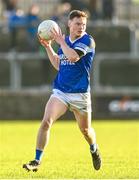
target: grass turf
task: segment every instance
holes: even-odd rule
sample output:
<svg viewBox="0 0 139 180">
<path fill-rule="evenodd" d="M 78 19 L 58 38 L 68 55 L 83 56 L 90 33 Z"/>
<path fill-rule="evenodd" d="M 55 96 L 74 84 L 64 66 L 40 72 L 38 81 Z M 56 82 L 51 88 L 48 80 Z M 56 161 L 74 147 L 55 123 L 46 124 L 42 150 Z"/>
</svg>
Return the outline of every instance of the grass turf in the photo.
<svg viewBox="0 0 139 180">
<path fill-rule="evenodd" d="M 36 121 L 0 121 L 0 179 L 18 179 L 22 178 L 27 179 L 37 179 L 41 178 L 54 179 L 119 179 L 130 179 L 139 178 L 139 121 L 132 121 L 134 120 L 126 121 L 97 121 L 93 120 L 93 126 L 95 129 L 97 136 L 97 140 L 101 153 L 103 161 L 102 167 L 100 171 L 95 171 L 92 166 L 91 156 L 89 152 L 89 147 L 80 132 L 75 121 L 69 121 L 65 120 L 65 122 L 61 121 L 57 121 L 53 126 L 51 130 L 50 142 L 48 146 L 45 150 L 43 159 L 41 167 L 37 173 L 31 172 L 27 172 L 22 168 L 22 164 L 34 159 L 35 148 L 37 131 L 39 127 L 40 122 Z"/>
</svg>

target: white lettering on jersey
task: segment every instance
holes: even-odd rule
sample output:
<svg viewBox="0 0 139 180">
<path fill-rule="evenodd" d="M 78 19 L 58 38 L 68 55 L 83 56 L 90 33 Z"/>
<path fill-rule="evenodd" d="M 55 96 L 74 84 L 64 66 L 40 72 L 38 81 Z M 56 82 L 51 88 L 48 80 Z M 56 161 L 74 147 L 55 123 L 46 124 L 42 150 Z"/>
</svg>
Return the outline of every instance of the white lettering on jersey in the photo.
<svg viewBox="0 0 139 180">
<path fill-rule="evenodd" d="M 63 65 L 75 65 L 75 63 L 68 60 L 67 57 L 63 54 L 61 54 L 59 55 L 60 59 L 60 64 Z"/>
</svg>

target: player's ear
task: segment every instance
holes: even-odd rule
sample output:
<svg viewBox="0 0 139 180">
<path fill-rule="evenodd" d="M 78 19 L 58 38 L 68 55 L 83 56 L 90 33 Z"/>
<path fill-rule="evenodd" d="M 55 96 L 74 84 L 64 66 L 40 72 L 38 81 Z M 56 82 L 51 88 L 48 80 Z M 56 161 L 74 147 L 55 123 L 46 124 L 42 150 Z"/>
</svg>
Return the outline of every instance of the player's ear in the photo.
<svg viewBox="0 0 139 180">
<path fill-rule="evenodd" d="M 71 20 L 68 20 L 68 26 L 69 28 L 71 24 Z"/>
</svg>

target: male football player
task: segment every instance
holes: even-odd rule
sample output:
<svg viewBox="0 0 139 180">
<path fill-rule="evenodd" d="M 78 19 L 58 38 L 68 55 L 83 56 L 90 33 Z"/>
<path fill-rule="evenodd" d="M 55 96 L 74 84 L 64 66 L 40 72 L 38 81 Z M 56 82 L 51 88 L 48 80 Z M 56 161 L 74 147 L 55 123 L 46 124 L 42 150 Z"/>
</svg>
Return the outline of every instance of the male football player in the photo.
<svg viewBox="0 0 139 180">
<path fill-rule="evenodd" d="M 73 112 L 79 127 L 81 131 L 89 145 L 93 164 L 95 170 L 99 170 L 101 166 L 101 159 L 96 141 L 95 131 L 91 126 L 91 107 L 90 84 L 90 70 L 91 66 L 95 53 L 95 44 L 94 39 L 90 35 L 86 33 L 87 16 L 85 12 L 77 10 L 72 10 L 69 15 L 68 25 L 69 29 L 69 35 L 64 37 L 59 29 L 59 33 L 53 29 L 52 33 L 53 35 L 53 40 L 61 46 L 56 54 L 51 45 L 51 41 L 47 41 L 39 37 L 40 42 L 45 48 L 51 63 L 58 72 L 53 84 L 53 92 L 49 100 L 46 105 L 44 115 L 38 133 L 36 147 L 36 152 L 35 159 L 26 164 L 22 167 L 29 171 L 37 171 L 41 163 L 41 159 L 43 154 L 44 148 L 46 148 L 49 140 L 50 129 L 53 123 L 59 118 L 69 109 Z"/>
</svg>

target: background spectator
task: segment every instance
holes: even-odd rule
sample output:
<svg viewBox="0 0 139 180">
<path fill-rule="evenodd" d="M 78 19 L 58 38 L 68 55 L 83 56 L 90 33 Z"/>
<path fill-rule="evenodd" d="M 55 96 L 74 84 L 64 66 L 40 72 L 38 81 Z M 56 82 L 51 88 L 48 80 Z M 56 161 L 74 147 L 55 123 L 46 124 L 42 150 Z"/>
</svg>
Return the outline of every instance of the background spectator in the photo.
<svg viewBox="0 0 139 180">
<path fill-rule="evenodd" d="M 113 16 L 114 10 L 114 6 L 113 2 L 114 4 L 113 0 L 103 0 L 102 3 L 103 18 L 103 19 L 107 20 L 111 20 Z"/>
<path fill-rule="evenodd" d="M 10 15 L 11 17 L 11 13 L 16 10 L 17 4 L 17 0 L 2 0 L 2 2 L 4 6 L 4 18 L 5 16 L 7 20 L 9 17 Z"/>
<path fill-rule="evenodd" d="M 41 20 L 38 14 L 39 14 L 40 9 L 38 5 L 37 4 L 33 4 L 29 9 L 29 11 L 27 15 L 26 16 L 26 26 L 27 36 L 27 40 L 29 47 L 28 46 L 29 50 L 34 51 L 36 51 L 38 47 L 37 33 L 37 29 L 39 24 L 41 21 Z"/>
<path fill-rule="evenodd" d="M 97 0 L 90 0 L 89 3 L 88 7 L 90 14 L 90 18 L 94 20 L 97 20 L 98 18 L 97 4 Z"/>
<path fill-rule="evenodd" d="M 12 12 L 9 17 L 8 19 L 9 29 L 11 40 L 11 49 L 14 50 L 15 50 L 17 43 L 17 34 L 19 29 L 24 27 L 25 25 L 25 20 L 24 11 L 21 9 L 19 8 L 13 11 Z"/>
<path fill-rule="evenodd" d="M 71 4 L 71 9 L 75 9 L 84 10 L 88 8 L 88 0 L 62 0 L 62 3 L 67 3 L 67 2 Z"/>
</svg>

